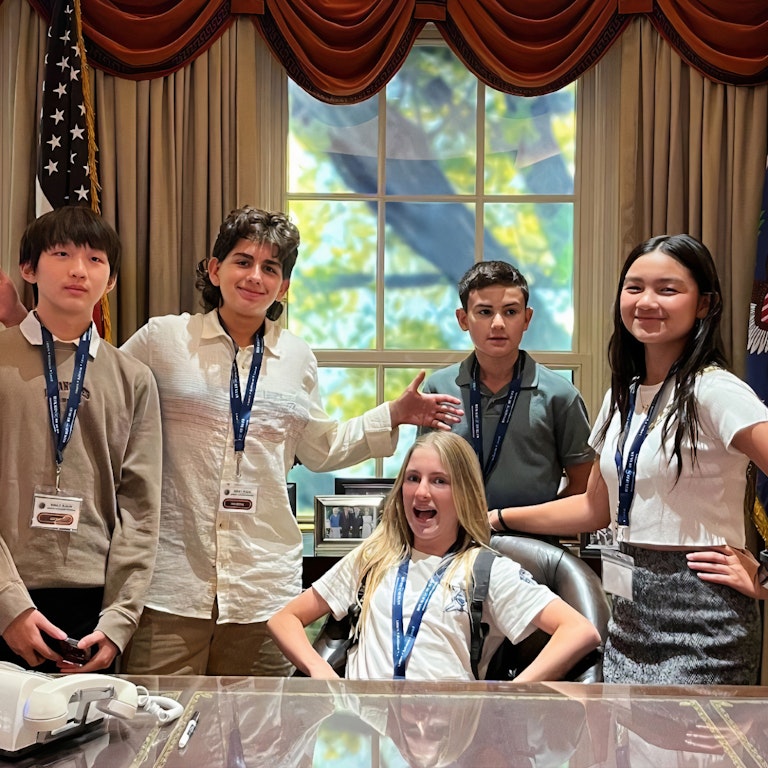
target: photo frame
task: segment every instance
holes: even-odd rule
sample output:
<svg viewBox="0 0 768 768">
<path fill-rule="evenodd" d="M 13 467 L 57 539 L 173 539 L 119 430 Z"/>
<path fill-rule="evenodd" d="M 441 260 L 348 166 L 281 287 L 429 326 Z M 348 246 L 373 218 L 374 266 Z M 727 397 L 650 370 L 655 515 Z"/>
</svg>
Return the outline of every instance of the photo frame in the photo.
<svg viewBox="0 0 768 768">
<path fill-rule="evenodd" d="M 315 496 L 315 556 L 342 556 L 356 547 L 371 534 L 380 521 L 383 504 L 386 493 L 349 495 L 345 494 Z"/>
<path fill-rule="evenodd" d="M 587 557 L 600 557 L 601 550 L 615 548 L 613 526 L 608 526 L 593 532 L 585 533 L 580 534 L 580 555 L 582 558 Z"/>
</svg>

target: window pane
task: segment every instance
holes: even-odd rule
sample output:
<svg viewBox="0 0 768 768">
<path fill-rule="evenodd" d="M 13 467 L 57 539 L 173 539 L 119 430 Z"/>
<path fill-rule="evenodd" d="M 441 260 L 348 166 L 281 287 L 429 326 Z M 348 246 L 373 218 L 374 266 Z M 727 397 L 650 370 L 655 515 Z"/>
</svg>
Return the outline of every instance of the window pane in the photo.
<svg viewBox="0 0 768 768">
<path fill-rule="evenodd" d="M 538 97 L 526 98 L 517 97 L 487 88 L 485 100 L 485 194 L 574 194 L 575 149 L 575 83 L 558 92 Z"/>
<path fill-rule="evenodd" d="M 385 292 L 384 303 L 385 325 L 385 348 L 390 349 L 462 349 L 468 343 L 455 322 L 455 310 L 458 306 L 457 281 L 474 262 L 474 206 L 457 203 L 389 203 L 386 208 L 385 255 Z"/>
<path fill-rule="evenodd" d="M 387 87 L 386 156 L 387 194 L 394 195 L 474 193 L 476 183 L 476 146 L 477 80 L 446 46 L 415 46 L 401 68 Z"/>
<path fill-rule="evenodd" d="M 330 105 L 315 99 L 294 83 L 289 81 L 289 96 L 288 193 L 348 193 L 375 194 L 377 187 L 378 101 L 375 97 L 356 105 Z"/>
<path fill-rule="evenodd" d="M 575 84 L 556 93 L 528 99 L 498 92 L 478 82 L 446 45 L 433 39 L 413 47 L 402 67 L 381 93 L 362 104 L 345 106 L 322 104 L 290 82 L 287 208 L 301 229 L 302 243 L 289 294 L 287 325 L 317 350 L 324 366 L 321 378 L 329 409 L 335 396 L 355 401 L 348 415 L 357 415 L 376 400 L 375 371 L 384 376 L 385 397 L 396 397 L 415 375 L 420 361 L 435 362 L 423 351 L 467 351 L 472 342 L 456 323 L 457 282 L 476 259 L 509 261 L 520 268 L 529 281 L 534 317 L 522 345 L 532 352 L 572 352 L 574 326 Z M 417 430 L 404 428 L 396 456 L 343 470 L 343 475 L 394 476 Z M 332 474 L 324 479 L 299 480 L 299 496 L 310 501 L 315 494 L 333 492 Z M 357 401 L 362 369 L 369 405 Z"/>
<path fill-rule="evenodd" d="M 347 368 L 321 367 L 318 371 L 319 384 L 325 410 L 332 418 L 343 421 L 362 414 L 376 405 L 376 368 Z M 297 484 L 297 515 L 313 515 L 315 495 L 333 494 L 334 490 L 334 475 L 350 476 L 359 475 L 375 476 L 375 460 L 371 459 L 356 466 L 354 470 L 346 469 L 325 473 L 315 473 L 302 466 L 296 466 L 288 473 L 288 480 Z"/>
<path fill-rule="evenodd" d="M 499 203 L 485 205 L 486 229 L 484 247 L 484 259 L 499 258 L 517 266 L 529 282 L 530 296 L 529 304 L 534 310 L 534 315 L 523 342 L 524 348 L 551 351 L 570 351 L 572 347 L 573 325 L 573 205 L 569 203 Z"/>
<path fill-rule="evenodd" d="M 376 218 L 374 210 L 366 203 L 352 201 L 293 201 L 289 207 L 289 213 L 301 231 L 301 242 L 289 292 L 288 328 L 316 349 L 369 349 L 376 345 Z"/>
</svg>

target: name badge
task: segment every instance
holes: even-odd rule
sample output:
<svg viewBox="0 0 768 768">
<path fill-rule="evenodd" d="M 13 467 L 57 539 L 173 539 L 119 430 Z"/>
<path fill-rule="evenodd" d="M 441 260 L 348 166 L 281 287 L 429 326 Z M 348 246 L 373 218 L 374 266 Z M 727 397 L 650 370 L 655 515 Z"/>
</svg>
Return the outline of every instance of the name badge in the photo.
<svg viewBox="0 0 768 768">
<path fill-rule="evenodd" d="M 31 527 L 57 531 L 76 532 L 78 527 L 79 517 L 82 506 L 83 499 L 75 495 L 64 492 L 56 493 L 54 489 L 35 489 Z"/>
<path fill-rule="evenodd" d="M 631 601 L 633 600 L 633 582 L 634 560 L 631 556 L 616 550 L 601 550 L 602 575 L 603 587 L 607 592 Z"/>
<path fill-rule="evenodd" d="M 258 492 L 258 486 L 247 483 L 238 483 L 224 482 L 220 487 L 220 492 L 219 513 L 254 513 L 256 508 L 256 504 Z"/>
</svg>

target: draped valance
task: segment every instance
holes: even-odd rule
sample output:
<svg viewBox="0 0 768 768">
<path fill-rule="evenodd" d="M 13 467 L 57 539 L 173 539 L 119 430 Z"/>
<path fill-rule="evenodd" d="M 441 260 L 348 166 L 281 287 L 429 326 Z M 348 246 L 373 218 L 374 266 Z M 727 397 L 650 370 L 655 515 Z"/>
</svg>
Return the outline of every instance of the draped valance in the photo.
<svg viewBox="0 0 768 768">
<path fill-rule="evenodd" d="M 121 77 L 144 80 L 173 72 L 209 47 L 239 15 L 248 15 L 292 79 L 318 98 L 331 102 L 349 102 L 368 98 L 384 86 L 402 64 L 422 27 L 430 20 L 457 55 L 478 78 L 500 90 L 529 96 L 558 89 L 590 68 L 615 41 L 629 21 L 638 14 L 644 15 L 686 62 L 713 81 L 742 85 L 768 84 L 768 4 L 763 0 L 220 0 L 80 0 L 89 60 L 94 66 Z M 49 19 L 52 0 L 28 0 L 39 13 Z"/>
</svg>

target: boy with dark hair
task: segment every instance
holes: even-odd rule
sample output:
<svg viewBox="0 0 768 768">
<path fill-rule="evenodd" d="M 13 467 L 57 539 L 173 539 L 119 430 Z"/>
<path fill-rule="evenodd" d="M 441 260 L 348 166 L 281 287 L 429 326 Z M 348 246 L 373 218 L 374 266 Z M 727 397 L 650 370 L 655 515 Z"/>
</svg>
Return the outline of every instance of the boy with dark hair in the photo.
<svg viewBox="0 0 768 768">
<path fill-rule="evenodd" d="M 112 228 L 90 209 L 74 206 L 57 209 L 33 221 L 22 236 L 19 261 L 22 277 L 34 287 L 36 306 L 17 326 L 0 332 L 0 418 L 4 447 L 0 458 L 0 659 L 67 672 L 86 672 L 109 668 L 136 628 L 155 559 L 160 500 L 161 430 L 157 389 L 149 368 L 100 340 L 92 321 L 93 306 L 115 285 L 120 258 L 120 241 Z M 68 637 L 76 641 L 74 649 L 66 643 Z"/>
<path fill-rule="evenodd" d="M 459 281 L 458 290 L 462 306 L 455 311 L 459 326 L 470 334 L 475 349 L 465 360 L 434 373 L 425 382 L 424 391 L 451 394 L 462 399 L 465 416 L 452 428 L 474 446 L 482 467 L 492 528 L 503 530 L 496 508 L 526 505 L 584 491 L 594 456 L 588 444 L 590 429 L 585 406 L 577 389 L 558 374 L 539 364 L 520 348 L 522 337 L 531 322 L 533 311 L 528 305 L 529 293 L 527 281 L 518 269 L 503 261 L 483 261 L 473 265 Z M 565 485 L 560 488 L 565 472 Z"/>
</svg>

